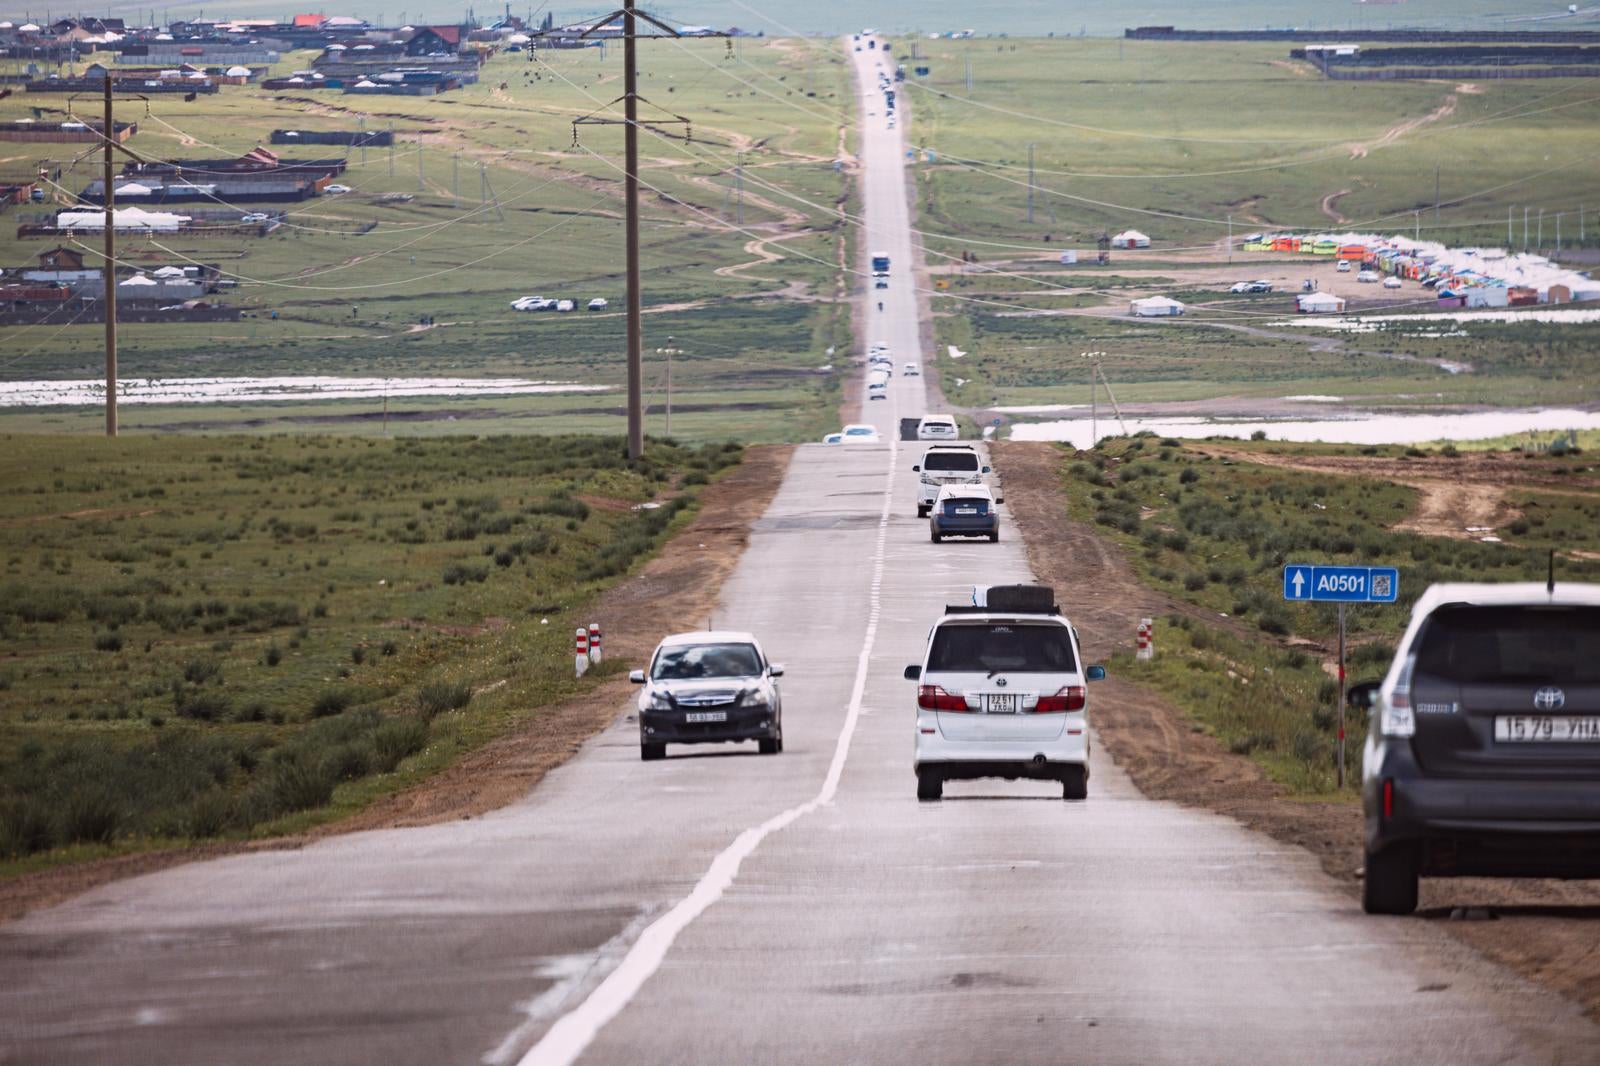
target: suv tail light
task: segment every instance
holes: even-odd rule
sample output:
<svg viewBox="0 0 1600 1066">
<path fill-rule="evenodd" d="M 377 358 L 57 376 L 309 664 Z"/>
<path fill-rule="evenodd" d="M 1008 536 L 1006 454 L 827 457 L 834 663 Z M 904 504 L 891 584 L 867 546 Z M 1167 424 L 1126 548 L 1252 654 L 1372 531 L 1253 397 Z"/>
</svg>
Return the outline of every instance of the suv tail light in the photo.
<svg viewBox="0 0 1600 1066">
<path fill-rule="evenodd" d="M 930 685 L 921 685 L 918 690 L 918 705 L 920 709 L 940 711 L 965 712 L 969 710 L 964 696 L 950 694 L 940 686 Z"/>
<path fill-rule="evenodd" d="M 1040 695 L 1033 710 L 1036 713 L 1054 713 L 1080 711 L 1086 707 L 1086 688 L 1082 686 L 1065 686 L 1052 696 Z"/>
</svg>

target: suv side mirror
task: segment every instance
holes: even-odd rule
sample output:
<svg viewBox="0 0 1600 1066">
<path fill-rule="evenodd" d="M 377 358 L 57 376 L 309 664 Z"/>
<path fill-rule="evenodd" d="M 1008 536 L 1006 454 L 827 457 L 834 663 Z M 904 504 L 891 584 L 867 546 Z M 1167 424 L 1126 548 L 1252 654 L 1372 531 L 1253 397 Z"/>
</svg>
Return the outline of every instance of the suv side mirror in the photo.
<svg viewBox="0 0 1600 1066">
<path fill-rule="evenodd" d="M 905 667 L 903 675 L 905 680 L 917 681 L 921 679 L 922 667 L 919 665 L 909 665 Z"/>
<path fill-rule="evenodd" d="M 1370 711 L 1376 704 L 1381 686 L 1381 682 L 1373 681 L 1368 681 L 1351 686 L 1346 692 L 1346 703 L 1350 708 L 1363 711 Z"/>
<path fill-rule="evenodd" d="M 996 504 L 1002 504 L 1006 501 L 1003 495 L 996 495 L 995 500 Z"/>
<path fill-rule="evenodd" d="M 912 472 L 920 472 L 921 468 L 920 464 L 911 466 Z"/>
<path fill-rule="evenodd" d="M 637 684 L 642 684 L 646 682 L 645 673 L 642 669 L 630 670 L 629 677 L 630 682 Z"/>
<path fill-rule="evenodd" d="M 1085 675 L 1087 681 L 1097 681 L 1104 680 L 1106 676 L 1106 668 L 1102 665 L 1092 665 L 1086 668 Z"/>
<path fill-rule="evenodd" d="M 769 664 L 768 671 L 769 675 L 775 678 L 784 676 L 785 671 L 783 664 Z"/>
<path fill-rule="evenodd" d="M 992 472 L 990 466 L 984 465 L 981 469 L 981 473 L 988 474 Z"/>
</svg>

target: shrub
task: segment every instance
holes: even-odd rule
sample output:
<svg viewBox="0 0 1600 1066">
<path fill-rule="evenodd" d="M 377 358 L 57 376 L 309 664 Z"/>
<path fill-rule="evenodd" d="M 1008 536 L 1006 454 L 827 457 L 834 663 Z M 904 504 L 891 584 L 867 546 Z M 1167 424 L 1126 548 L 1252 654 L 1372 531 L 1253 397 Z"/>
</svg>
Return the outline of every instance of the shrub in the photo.
<svg viewBox="0 0 1600 1066">
<path fill-rule="evenodd" d="M 372 733 L 372 769 L 380 773 L 392 772 L 404 758 L 421 750 L 427 744 L 428 728 L 426 721 L 418 717 L 407 716 L 386 721 Z"/>
<path fill-rule="evenodd" d="M 123 639 L 119 634 L 111 632 L 99 633 L 95 638 L 94 646 L 96 650 L 108 652 L 117 652 L 123 649 Z"/>
<path fill-rule="evenodd" d="M 1206 576 L 1197 572 L 1190 572 L 1184 576 L 1183 583 L 1186 590 L 1193 592 L 1203 590 L 1207 584 L 1207 580 Z"/>
<path fill-rule="evenodd" d="M 1324 737 L 1315 732 L 1302 730 L 1296 733 L 1292 747 L 1295 758 L 1304 763 L 1311 765 L 1319 764 L 1326 760 L 1327 745 Z"/>
<path fill-rule="evenodd" d="M 380 649 L 382 656 L 391 657 L 397 653 L 398 647 L 394 640 L 385 640 L 382 644 Z"/>
<path fill-rule="evenodd" d="M 62 839 L 67 842 L 111 843 L 123 819 L 123 811 L 107 787 L 85 783 L 69 792 L 60 812 Z"/>
<path fill-rule="evenodd" d="M 260 812 L 267 816 L 304 810 L 324 805 L 331 799 L 336 781 L 331 769 L 325 761 L 310 757 L 308 753 L 301 752 L 293 757 L 275 763 L 266 778 L 261 799 L 266 801 L 267 809 Z"/>
<path fill-rule="evenodd" d="M 282 656 L 282 649 L 274 642 L 268 646 L 264 653 L 263 658 L 264 664 L 269 667 L 276 667 L 281 662 Z"/>
<path fill-rule="evenodd" d="M 1255 731 L 1236 738 L 1229 745 L 1230 751 L 1239 755 L 1248 755 L 1258 750 L 1271 751 L 1276 747 L 1276 741 L 1273 735 L 1267 732 Z"/>
<path fill-rule="evenodd" d="M 354 780 L 367 775 L 371 771 L 373 753 L 370 739 L 347 742 L 329 751 L 324 758 L 326 769 L 337 780 Z"/>
<path fill-rule="evenodd" d="M 1250 439 L 1253 441 L 1263 441 L 1267 439 L 1267 432 L 1259 429 L 1251 433 Z"/>
<path fill-rule="evenodd" d="M 181 717 L 199 721 L 215 721 L 230 717 L 231 703 L 227 697 L 218 692 L 190 692 L 181 690 L 174 693 L 174 711 Z"/>
<path fill-rule="evenodd" d="M 434 682 L 425 685 L 419 690 L 417 700 L 418 710 L 425 720 L 429 720 L 444 712 L 465 707 L 470 702 L 472 695 L 470 686 L 466 683 Z"/>
<path fill-rule="evenodd" d="M 310 711 L 312 718 L 322 718 L 339 714 L 349 707 L 353 701 L 350 692 L 340 689 L 328 689 L 320 693 L 313 702 Z"/>
<path fill-rule="evenodd" d="M 29 796 L 13 800 L 0 809 L 0 856 L 19 858 L 52 848 L 55 841 L 55 830 L 47 804 L 39 797 Z"/>
<path fill-rule="evenodd" d="M 351 648 L 351 658 L 353 663 L 360 666 L 364 661 L 366 653 L 365 648 L 360 645 L 356 645 Z"/>
<path fill-rule="evenodd" d="M 183 817 L 183 825 L 186 835 L 192 839 L 205 839 L 221 835 L 234 825 L 237 804 L 229 794 L 219 789 L 213 789 L 198 796 L 190 803 Z"/>
<path fill-rule="evenodd" d="M 1285 609 L 1275 605 L 1270 605 L 1261 609 L 1257 616 L 1257 625 L 1262 631 L 1277 635 L 1288 635 L 1292 631 L 1291 618 Z"/>
<path fill-rule="evenodd" d="M 220 677 L 220 664 L 212 660 L 191 660 L 184 665 L 183 672 L 184 681 L 200 686 L 206 682 Z"/>
</svg>

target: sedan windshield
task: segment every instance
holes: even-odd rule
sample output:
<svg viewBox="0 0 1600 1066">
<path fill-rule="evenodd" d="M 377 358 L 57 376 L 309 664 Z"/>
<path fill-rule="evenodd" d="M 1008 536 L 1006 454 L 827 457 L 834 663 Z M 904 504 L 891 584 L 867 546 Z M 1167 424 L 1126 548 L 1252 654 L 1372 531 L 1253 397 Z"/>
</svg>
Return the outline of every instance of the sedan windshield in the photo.
<svg viewBox="0 0 1600 1066">
<path fill-rule="evenodd" d="M 1558 684 L 1600 683 L 1600 608 L 1477 606 L 1443 607 L 1432 614 L 1417 639 L 1416 675 L 1459 683 L 1478 683 L 1517 680 Z"/>
<path fill-rule="evenodd" d="M 943 626 L 935 633 L 926 672 L 975 672 L 986 673 L 1039 672 L 1058 673 L 1075 671 L 1076 663 L 1067 629 L 1060 625 L 1022 624 L 958 624 Z"/>
<path fill-rule="evenodd" d="M 761 660 L 755 646 L 743 643 L 721 643 L 667 647 L 660 650 L 652 669 L 652 678 L 656 680 L 692 680 L 726 678 L 752 677 L 762 673 Z"/>
</svg>

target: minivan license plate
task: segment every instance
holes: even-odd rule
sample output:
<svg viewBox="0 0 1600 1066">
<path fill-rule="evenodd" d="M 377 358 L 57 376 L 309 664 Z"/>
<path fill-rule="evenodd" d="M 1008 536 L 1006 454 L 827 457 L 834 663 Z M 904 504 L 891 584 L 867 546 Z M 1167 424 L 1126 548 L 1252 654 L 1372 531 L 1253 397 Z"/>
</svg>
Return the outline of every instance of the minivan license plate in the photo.
<svg viewBox="0 0 1600 1066">
<path fill-rule="evenodd" d="M 984 705 L 986 713 L 1015 713 L 1017 709 L 1017 698 L 1015 694 L 1000 694 L 998 695 L 986 695 L 984 699 Z"/>
<path fill-rule="evenodd" d="M 1600 743 L 1600 716 L 1515 715 L 1495 717 L 1494 738 L 1498 742 Z"/>
<path fill-rule="evenodd" d="M 686 723 L 702 723 L 723 722 L 727 721 L 727 711 L 706 711 L 704 712 L 686 712 L 685 717 Z"/>
</svg>

